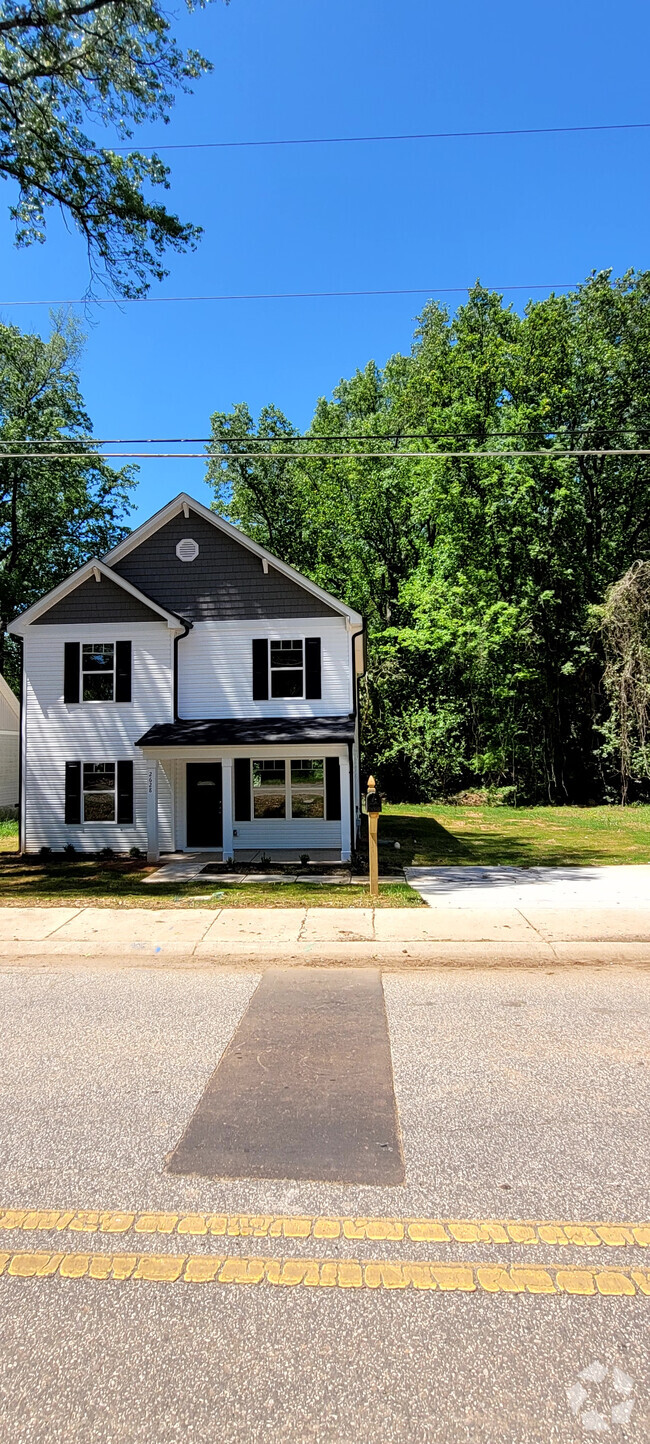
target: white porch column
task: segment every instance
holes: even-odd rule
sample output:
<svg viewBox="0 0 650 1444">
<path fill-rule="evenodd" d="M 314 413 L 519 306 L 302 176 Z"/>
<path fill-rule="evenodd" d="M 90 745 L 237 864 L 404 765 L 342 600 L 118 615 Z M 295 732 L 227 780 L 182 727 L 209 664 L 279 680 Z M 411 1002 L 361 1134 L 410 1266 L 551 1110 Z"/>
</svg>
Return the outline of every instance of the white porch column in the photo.
<svg viewBox="0 0 650 1444">
<path fill-rule="evenodd" d="M 233 773 L 232 759 L 222 759 L 222 815 L 223 861 L 232 861 L 234 855 L 233 832 L 233 787 L 232 783 Z"/>
<path fill-rule="evenodd" d="M 159 845 L 158 818 L 158 761 L 148 764 L 147 775 L 147 862 L 157 862 L 160 856 Z"/>
<path fill-rule="evenodd" d="M 351 860 L 352 839 L 351 832 L 350 797 L 350 777 L 349 756 L 347 752 L 340 760 L 341 815 L 341 861 L 346 862 Z"/>
</svg>

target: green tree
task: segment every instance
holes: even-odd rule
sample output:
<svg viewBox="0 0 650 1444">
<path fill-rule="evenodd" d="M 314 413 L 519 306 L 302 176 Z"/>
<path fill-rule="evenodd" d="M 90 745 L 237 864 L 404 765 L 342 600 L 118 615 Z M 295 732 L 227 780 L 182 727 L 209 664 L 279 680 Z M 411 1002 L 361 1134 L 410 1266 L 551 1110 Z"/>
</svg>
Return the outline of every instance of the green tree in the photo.
<svg viewBox="0 0 650 1444">
<path fill-rule="evenodd" d="M 110 128 L 118 146 L 131 140 L 134 126 L 157 119 L 167 123 L 176 92 L 190 90 L 190 82 L 212 67 L 196 51 L 182 52 L 172 37 L 169 19 L 158 0 L 0 0 L 0 175 L 16 183 L 19 199 L 11 209 L 19 245 L 44 240 L 47 208 L 57 205 L 86 240 L 92 284 L 100 276 L 125 298 L 145 293 L 152 277 L 160 280 L 166 273 L 162 260 L 167 249 L 178 251 L 194 246 L 200 230 L 171 213 L 147 195 L 149 186 L 168 188 L 168 169 L 156 154 L 125 153 L 97 143 L 96 131 Z"/>
<path fill-rule="evenodd" d="M 265 441 L 266 459 L 235 468 L 229 439 L 223 441 L 218 500 L 247 531 L 254 522 L 268 546 L 365 613 L 369 630 L 369 665 L 364 702 L 364 735 L 368 756 L 392 795 L 424 798 L 469 786 L 514 787 L 520 797 L 582 800 L 610 792 L 617 774 L 602 731 L 607 716 L 602 635 L 591 624 L 592 609 L 634 560 L 650 558 L 650 458 L 624 453 L 648 445 L 647 398 L 650 380 L 650 273 L 628 273 L 618 281 L 601 272 L 571 294 L 531 303 L 520 317 L 478 284 L 454 317 L 432 302 L 423 310 L 409 356 L 395 355 L 382 370 L 372 363 L 317 403 L 308 441 L 298 444 L 293 462 L 270 461 L 282 442 Z M 602 449 L 621 451 L 618 455 L 569 455 Z M 274 519 L 275 549 L 266 515 Z"/>
<path fill-rule="evenodd" d="M 126 534 L 124 523 L 133 473 L 132 467 L 114 471 L 95 453 L 89 439 L 93 431 L 81 397 L 76 369 L 84 339 L 74 323 L 58 321 L 47 340 L 20 332 L 16 326 L 0 326 L 0 669 L 14 686 L 17 679 L 17 645 L 5 634 L 9 621 L 90 558 L 106 552 Z M 63 449 L 72 459 L 59 459 Z"/>
</svg>

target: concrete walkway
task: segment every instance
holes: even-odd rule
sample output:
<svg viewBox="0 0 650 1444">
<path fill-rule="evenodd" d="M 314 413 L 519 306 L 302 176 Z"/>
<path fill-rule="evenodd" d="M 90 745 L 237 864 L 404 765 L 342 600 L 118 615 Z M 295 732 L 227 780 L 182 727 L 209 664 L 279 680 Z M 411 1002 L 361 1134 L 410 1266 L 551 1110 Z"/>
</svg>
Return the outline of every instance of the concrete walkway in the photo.
<svg viewBox="0 0 650 1444">
<path fill-rule="evenodd" d="M 70 907 L 0 907 L 0 962 L 18 964 L 76 963 L 80 961 L 131 967 L 241 967 L 258 971 L 272 965 L 361 965 L 406 968 L 434 966 L 541 966 L 627 963 L 650 964 L 650 906 L 647 895 L 630 890 L 624 902 L 603 885 L 597 906 L 594 895 L 588 906 L 577 906 L 565 898 L 561 907 L 532 887 L 529 902 L 508 895 L 508 883 L 499 888 L 499 906 L 494 902 L 495 883 L 490 903 L 473 901 L 484 897 L 482 888 L 442 892 L 426 909 L 267 908 L 225 909 L 183 908 L 166 909 Z M 647 878 L 650 869 L 626 869 Z"/>
</svg>

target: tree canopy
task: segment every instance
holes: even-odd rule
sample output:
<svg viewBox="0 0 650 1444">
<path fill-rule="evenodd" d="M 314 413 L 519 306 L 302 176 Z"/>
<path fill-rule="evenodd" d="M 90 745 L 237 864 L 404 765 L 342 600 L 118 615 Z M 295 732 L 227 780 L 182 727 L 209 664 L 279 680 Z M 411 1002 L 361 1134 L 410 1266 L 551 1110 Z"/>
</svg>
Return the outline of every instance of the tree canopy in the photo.
<svg viewBox="0 0 650 1444">
<path fill-rule="evenodd" d="M 635 560 L 650 558 L 650 457 L 623 454 L 648 444 L 647 400 L 650 380 L 650 273 L 629 273 L 614 281 L 608 273 L 594 274 L 573 293 L 530 303 L 521 317 L 478 283 L 454 317 L 433 301 L 420 316 L 410 354 L 393 356 L 382 369 L 372 362 L 318 401 L 307 442 L 290 441 L 296 431 L 275 407 L 267 406 L 256 423 L 244 405 L 212 417 L 215 458 L 207 463 L 217 508 L 269 548 L 365 613 L 369 630 L 369 670 L 364 700 L 366 757 L 392 795 L 422 799 L 476 785 L 515 788 L 518 797 L 583 800 L 615 794 L 619 776 L 604 728 L 608 714 L 602 635 L 593 624 L 593 609 Z M 617 448 L 619 455 L 563 455 Z M 277 454 L 296 450 L 295 461 Z"/>
<path fill-rule="evenodd" d="M 19 245 L 44 240 L 47 208 L 57 205 L 86 241 L 92 282 L 101 276 L 124 298 L 144 294 L 153 278 L 164 278 L 164 252 L 193 247 L 200 232 L 149 197 L 150 187 L 168 188 L 168 169 L 156 154 L 121 153 L 119 148 L 133 137 L 133 127 L 147 121 L 167 121 L 177 91 L 189 90 L 191 82 L 212 67 L 194 49 L 184 54 L 173 40 L 169 18 L 157 0 L 3 0 L 0 4 L 0 176 L 15 182 L 19 197 L 11 209 Z M 116 149 L 98 144 L 96 133 L 109 128 Z"/>
<path fill-rule="evenodd" d="M 81 396 L 76 368 L 84 340 L 74 323 L 57 321 L 47 341 L 36 335 L 22 334 L 16 326 L 0 326 L 0 669 L 14 686 L 18 677 L 15 645 L 6 635 L 7 624 L 19 613 L 90 558 L 106 552 L 126 535 L 125 521 L 133 469 L 112 470 L 94 451 L 91 443 L 92 427 Z M 59 459 L 62 447 L 72 459 Z"/>
</svg>

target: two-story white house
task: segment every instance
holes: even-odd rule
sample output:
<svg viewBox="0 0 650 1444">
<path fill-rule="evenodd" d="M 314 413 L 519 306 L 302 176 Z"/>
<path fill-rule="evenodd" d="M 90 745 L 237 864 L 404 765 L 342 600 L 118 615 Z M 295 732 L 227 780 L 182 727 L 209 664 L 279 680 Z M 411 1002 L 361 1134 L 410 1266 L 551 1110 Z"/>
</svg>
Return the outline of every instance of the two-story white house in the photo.
<svg viewBox="0 0 650 1444">
<path fill-rule="evenodd" d="M 119 853 L 138 847 L 153 861 L 163 852 L 206 850 L 230 860 L 238 852 L 349 858 L 358 826 L 360 800 L 357 689 L 364 658 L 363 618 L 190 497 L 182 493 L 102 559 L 89 562 L 11 623 L 10 631 L 23 642 L 23 683 L 21 709 L 21 849 L 32 854 L 45 845 L 58 852 L 71 844 L 80 854 L 108 847 Z"/>
</svg>

